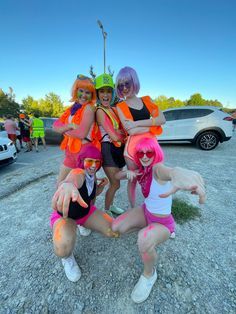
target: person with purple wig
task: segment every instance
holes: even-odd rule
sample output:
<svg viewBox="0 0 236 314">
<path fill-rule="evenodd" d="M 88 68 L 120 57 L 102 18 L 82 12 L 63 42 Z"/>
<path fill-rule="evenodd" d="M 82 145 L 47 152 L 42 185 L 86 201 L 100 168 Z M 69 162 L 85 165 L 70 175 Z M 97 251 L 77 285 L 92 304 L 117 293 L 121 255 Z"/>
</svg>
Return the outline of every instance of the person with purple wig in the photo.
<svg viewBox="0 0 236 314">
<path fill-rule="evenodd" d="M 117 109 L 119 117 L 124 128 L 129 135 L 125 146 L 124 155 L 127 166 L 129 170 L 133 170 L 138 169 L 134 159 L 134 152 L 137 142 L 143 137 L 156 139 L 156 137 L 162 133 L 161 125 L 165 124 L 165 118 L 163 114 L 156 104 L 151 99 L 149 96 L 137 97 L 140 87 L 139 79 L 135 70 L 130 67 L 124 67 L 119 72 L 116 79 L 116 92 L 119 97 L 125 100 L 117 104 Z M 135 190 L 137 181 L 134 177 L 134 180 L 128 182 L 128 196 L 131 207 L 135 207 Z"/>
<path fill-rule="evenodd" d="M 102 162 L 101 152 L 94 146 L 90 144 L 82 147 L 79 156 L 78 154 L 77 168 L 71 170 L 63 182 L 61 182 L 53 197 L 52 206 L 54 210 L 50 218 L 50 224 L 53 231 L 53 237 L 54 251 L 57 256 L 62 258 L 62 263 L 67 277 L 70 281 L 75 282 L 79 280 L 81 276 L 81 271 L 74 257 L 73 252 L 75 246 L 77 225 L 80 225 L 95 231 L 99 232 L 108 237 L 117 237 L 118 233 L 112 232 L 111 228 L 112 218 L 107 214 L 96 208 L 93 204 L 94 198 L 102 192 L 104 187 L 109 183 L 107 178 L 96 179 L 96 172 L 100 169 Z M 100 183 L 96 184 L 98 180 Z"/>
</svg>

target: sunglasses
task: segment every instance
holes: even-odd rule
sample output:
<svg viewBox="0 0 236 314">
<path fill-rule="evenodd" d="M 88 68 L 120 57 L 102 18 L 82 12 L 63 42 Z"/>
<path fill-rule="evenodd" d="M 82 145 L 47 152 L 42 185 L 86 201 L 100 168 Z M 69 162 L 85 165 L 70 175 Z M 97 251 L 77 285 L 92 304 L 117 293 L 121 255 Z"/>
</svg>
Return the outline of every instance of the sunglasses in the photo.
<svg viewBox="0 0 236 314">
<path fill-rule="evenodd" d="M 130 89 L 131 85 L 131 81 L 127 81 L 124 83 L 119 83 L 118 86 L 119 91 L 123 92 L 122 91 L 125 89 L 123 88 Z"/>
<path fill-rule="evenodd" d="M 101 164 L 101 160 L 95 159 L 90 159 L 86 158 L 85 160 L 84 158 L 85 167 L 87 168 L 88 166 L 88 168 L 93 166 L 94 162 L 95 163 L 95 167 L 98 168 L 99 168 Z"/>
<path fill-rule="evenodd" d="M 145 152 L 141 151 L 138 151 L 137 154 L 138 159 L 142 159 L 144 156 L 145 154 L 148 158 L 152 158 L 154 155 L 155 154 L 154 151 L 149 151 Z"/>
<path fill-rule="evenodd" d="M 94 83 L 92 79 L 82 74 L 78 74 L 77 77 L 77 79 L 82 80 L 89 80 L 94 86 Z"/>
</svg>

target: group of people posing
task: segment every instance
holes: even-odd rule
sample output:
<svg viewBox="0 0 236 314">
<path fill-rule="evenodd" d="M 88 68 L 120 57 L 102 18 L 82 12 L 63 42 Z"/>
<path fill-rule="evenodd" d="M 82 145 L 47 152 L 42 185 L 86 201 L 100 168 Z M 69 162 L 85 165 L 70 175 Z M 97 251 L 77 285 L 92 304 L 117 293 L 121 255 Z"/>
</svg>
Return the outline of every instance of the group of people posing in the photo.
<svg viewBox="0 0 236 314">
<path fill-rule="evenodd" d="M 65 157 L 58 176 L 57 189 L 52 199 L 53 211 L 50 218 L 53 235 L 54 252 L 62 261 L 67 278 L 74 282 L 78 281 L 82 273 L 73 255 L 76 239 L 76 233 L 78 225 L 82 232 L 88 229 L 96 231 L 108 237 L 118 237 L 124 233 L 138 230 L 138 247 L 144 267 L 143 272 L 133 290 L 131 296 L 132 300 L 137 303 L 145 301 L 148 297 L 157 278 L 156 266 L 157 254 L 156 247 L 168 239 L 175 229 L 174 219 L 171 214 L 172 194 L 181 189 L 198 195 L 200 204 L 205 202 L 205 191 L 203 179 L 197 172 L 178 167 L 172 168 L 163 165 L 164 154 L 157 140 L 158 136 L 162 131 L 162 126 L 165 122 L 165 118 L 162 112 L 149 96 L 138 98 L 138 94 L 140 87 L 139 79 L 135 70 L 129 67 L 120 69 L 114 85 L 111 74 L 103 74 L 92 79 L 79 74 L 72 88 L 72 99 L 73 103 L 54 124 L 54 129 L 65 136 L 60 146 L 65 152 Z M 128 180 L 128 197 L 131 207 L 125 211 L 114 204 L 115 195 L 123 179 Z M 105 196 L 104 211 L 96 208 L 95 199 L 103 190 L 108 185 Z M 135 202 L 136 197 L 135 193 L 137 181 L 140 185 L 145 202 L 137 208 Z M 96 173 L 102 166 L 107 177 L 103 178 L 96 178 Z M 122 100 L 113 106 L 115 94 Z M 112 217 L 112 213 L 119 215 L 116 219 Z"/>
</svg>

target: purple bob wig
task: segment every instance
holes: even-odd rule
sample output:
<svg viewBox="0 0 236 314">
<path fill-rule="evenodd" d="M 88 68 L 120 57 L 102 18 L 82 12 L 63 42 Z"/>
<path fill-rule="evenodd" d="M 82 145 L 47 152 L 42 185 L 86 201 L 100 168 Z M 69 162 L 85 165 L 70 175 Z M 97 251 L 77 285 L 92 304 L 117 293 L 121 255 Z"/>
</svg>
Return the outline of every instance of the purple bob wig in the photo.
<svg viewBox="0 0 236 314">
<path fill-rule="evenodd" d="M 140 151 L 146 152 L 149 151 L 154 151 L 155 155 L 151 166 L 152 166 L 157 163 L 163 162 L 164 160 L 164 153 L 162 149 L 155 138 L 142 138 L 137 144 L 135 149 L 134 160 L 138 167 L 142 167 L 142 165 L 139 159 L 138 158 L 136 153 Z"/>
<path fill-rule="evenodd" d="M 130 92 L 130 96 L 137 95 L 140 89 L 140 84 L 136 71 L 132 68 L 127 66 L 127 67 L 122 68 L 119 72 L 116 78 L 116 83 L 115 87 L 117 95 L 121 98 L 124 98 L 122 91 L 120 91 L 118 87 L 119 83 L 126 81 L 129 81 L 131 84 Z"/>
<path fill-rule="evenodd" d="M 87 144 L 83 145 L 79 153 L 77 163 L 77 167 L 83 169 L 84 169 L 84 159 L 88 158 L 100 160 L 102 161 L 102 155 L 99 149 L 94 146 L 95 145 L 90 144 Z"/>
</svg>

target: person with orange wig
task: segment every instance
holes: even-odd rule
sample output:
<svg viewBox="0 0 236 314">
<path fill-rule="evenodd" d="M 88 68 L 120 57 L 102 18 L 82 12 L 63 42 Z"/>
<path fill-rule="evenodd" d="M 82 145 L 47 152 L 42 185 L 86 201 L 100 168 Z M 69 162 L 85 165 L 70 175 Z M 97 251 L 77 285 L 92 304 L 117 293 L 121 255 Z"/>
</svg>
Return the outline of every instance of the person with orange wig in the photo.
<svg viewBox="0 0 236 314">
<path fill-rule="evenodd" d="M 53 129 L 57 132 L 63 134 L 64 138 L 60 146 L 62 150 L 65 150 L 65 157 L 60 169 L 60 172 L 58 178 L 58 183 L 65 179 L 65 178 L 72 169 L 76 168 L 76 164 L 78 157 L 78 155 L 83 145 L 90 143 L 95 143 L 95 128 L 94 124 L 95 116 L 96 91 L 92 79 L 80 74 L 77 77 L 72 87 L 72 99 L 73 105 L 66 110 L 58 120 L 54 122 Z"/>
</svg>

